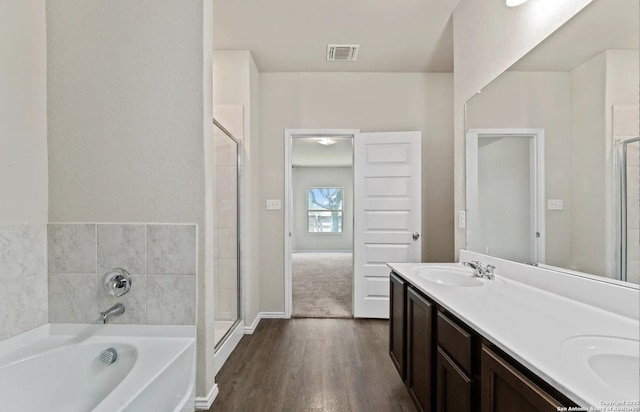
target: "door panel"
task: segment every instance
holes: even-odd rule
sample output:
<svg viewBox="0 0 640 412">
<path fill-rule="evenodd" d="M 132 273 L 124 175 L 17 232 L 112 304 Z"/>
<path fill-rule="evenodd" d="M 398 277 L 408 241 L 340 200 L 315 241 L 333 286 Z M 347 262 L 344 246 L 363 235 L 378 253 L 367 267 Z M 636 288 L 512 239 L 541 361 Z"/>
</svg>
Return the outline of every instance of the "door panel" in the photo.
<svg viewBox="0 0 640 412">
<path fill-rule="evenodd" d="M 386 133 L 365 133 L 357 134 L 354 139 L 354 317 L 389 318 L 389 270 L 386 266 L 386 262 L 420 262 L 421 238 L 413 239 L 412 234 L 421 230 L 420 202 L 421 198 L 421 132 L 388 132 Z"/>
<path fill-rule="evenodd" d="M 409 231 L 409 213 L 406 211 L 393 212 L 383 211 L 365 211 L 366 225 L 370 230 L 388 230 Z"/>
</svg>

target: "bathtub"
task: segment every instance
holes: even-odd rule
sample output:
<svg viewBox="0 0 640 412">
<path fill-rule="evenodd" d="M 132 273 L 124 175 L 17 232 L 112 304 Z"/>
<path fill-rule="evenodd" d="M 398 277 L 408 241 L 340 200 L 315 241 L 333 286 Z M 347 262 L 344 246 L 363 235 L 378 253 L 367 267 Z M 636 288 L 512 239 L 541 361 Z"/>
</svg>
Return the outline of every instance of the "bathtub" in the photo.
<svg viewBox="0 0 640 412">
<path fill-rule="evenodd" d="M 44 410 L 54 412 L 102 412 L 171 411 L 190 412 L 194 411 L 195 391 L 195 326 L 101 325 L 60 325 L 48 324 L 0 343 L 0 410 L 16 412 Z M 100 354 L 107 348 L 114 348 L 118 355 L 115 362 L 109 364 L 99 361 Z"/>
</svg>

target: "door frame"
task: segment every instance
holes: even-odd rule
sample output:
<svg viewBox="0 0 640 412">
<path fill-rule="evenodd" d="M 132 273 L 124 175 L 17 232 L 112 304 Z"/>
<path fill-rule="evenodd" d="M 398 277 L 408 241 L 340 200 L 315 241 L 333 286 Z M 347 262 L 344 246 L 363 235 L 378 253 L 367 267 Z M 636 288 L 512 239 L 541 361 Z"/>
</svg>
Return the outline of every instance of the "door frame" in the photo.
<svg viewBox="0 0 640 412">
<path fill-rule="evenodd" d="M 466 133 L 466 206 L 468 217 L 466 228 L 466 237 L 467 241 L 465 247 L 468 248 L 470 238 L 469 233 L 470 223 L 478 218 L 478 177 L 477 173 L 478 167 L 478 137 L 495 136 L 525 138 L 530 138 L 531 168 L 530 175 L 532 184 L 531 191 L 531 209 L 534 213 L 531 220 L 531 232 L 540 234 L 531 244 L 530 255 L 533 263 L 545 264 L 545 237 L 546 233 L 545 220 L 546 203 L 545 190 L 545 180 L 544 129 L 527 129 L 506 128 L 502 129 L 469 129 Z"/>
<path fill-rule="evenodd" d="M 323 137 L 350 137 L 354 139 L 356 134 L 360 133 L 360 129 L 284 129 L 284 176 L 285 178 L 284 203 L 284 287 L 285 292 L 284 318 L 291 319 L 293 298 L 292 295 L 292 246 L 291 237 L 293 228 L 292 221 L 293 210 L 292 199 L 292 147 L 293 139 L 298 138 Z M 352 239 L 352 249 L 353 247 L 353 237 Z M 353 301 L 352 303 L 352 313 L 353 311 Z"/>
</svg>

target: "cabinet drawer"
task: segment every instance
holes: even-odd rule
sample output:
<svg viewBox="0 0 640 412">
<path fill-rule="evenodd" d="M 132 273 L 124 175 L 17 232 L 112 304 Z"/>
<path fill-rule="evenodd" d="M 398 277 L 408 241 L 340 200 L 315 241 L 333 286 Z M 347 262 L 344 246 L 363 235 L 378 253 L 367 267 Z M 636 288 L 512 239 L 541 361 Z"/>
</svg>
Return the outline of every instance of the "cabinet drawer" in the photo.
<svg viewBox="0 0 640 412">
<path fill-rule="evenodd" d="M 441 312 L 438 312 L 437 321 L 437 327 L 438 343 L 449 355 L 467 374 L 472 375 L 472 335 L 466 331 L 456 323 Z"/>
</svg>

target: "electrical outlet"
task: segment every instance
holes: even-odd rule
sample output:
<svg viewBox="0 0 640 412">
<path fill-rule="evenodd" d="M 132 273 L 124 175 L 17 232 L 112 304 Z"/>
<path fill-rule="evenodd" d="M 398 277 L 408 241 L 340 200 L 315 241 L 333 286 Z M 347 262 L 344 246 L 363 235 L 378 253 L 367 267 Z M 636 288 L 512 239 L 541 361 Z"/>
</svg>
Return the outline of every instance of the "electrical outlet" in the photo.
<svg viewBox="0 0 640 412">
<path fill-rule="evenodd" d="M 266 209 L 269 210 L 281 210 L 281 200 L 279 199 L 267 199 L 266 202 Z"/>
<path fill-rule="evenodd" d="M 547 205 L 548 210 L 560 211 L 563 210 L 563 200 L 561 199 L 548 199 L 548 207 Z"/>
</svg>

